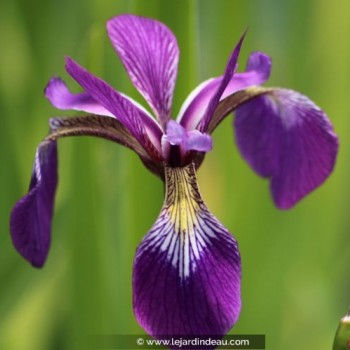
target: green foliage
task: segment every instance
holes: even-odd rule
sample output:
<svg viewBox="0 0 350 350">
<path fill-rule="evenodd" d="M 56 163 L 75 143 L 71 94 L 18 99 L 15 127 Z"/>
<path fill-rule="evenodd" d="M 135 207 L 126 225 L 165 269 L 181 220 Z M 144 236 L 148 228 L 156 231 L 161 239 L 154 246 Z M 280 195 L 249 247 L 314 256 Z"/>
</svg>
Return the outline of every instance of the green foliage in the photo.
<svg viewBox="0 0 350 350">
<path fill-rule="evenodd" d="M 8 219 L 12 204 L 26 192 L 36 145 L 48 132 L 48 117 L 69 114 L 57 111 L 43 98 L 42 90 L 53 73 L 68 78 L 63 68 L 65 54 L 71 56 L 122 91 L 143 102 L 133 89 L 104 32 L 105 20 L 119 13 L 131 12 L 160 19 L 176 33 L 181 51 L 178 82 L 174 106 L 175 116 L 187 94 L 202 80 L 222 73 L 229 53 L 245 28 L 249 27 L 240 62 L 240 70 L 244 67 L 247 56 L 253 50 L 265 51 L 273 57 L 273 73 L 269 84 L 292 88 L 308 95 L 328 113 L 341 140 L 341 150 L 335 172 L 323 186 L 289 212 L 279 212 L 269 198 L 267 182 L 255 175 L 242 160 L 232 142 L 231 120 L 226 120 L 214 135 L 214 150 L 208 156 L 199 173 L 200 187 L 208 206 L 239 241 L 243 262 L 243 308 L 241 317 L 233 332 L 240 334 L 266 334 L 268 350 L 331 349 L 337 317 L 349 302 L 349 217 L 350 129 L 349 108 L 350 72 L 350 1 L 340 0 L 332 7 L 327 0 L 296 1 L 264 0 L 180 0 L 109 0 L 43 1 L 12 0 L 0 2 L 0 100 L 1 122 L 0 153 L 0 261 L 0 349 L 11 350 L 83 349 L 87 334 L 142 334 L 133 316 L 131 297 L 132 260 L 137 246 L 155 220 L 163 201 L 163 184 L 144 169 L 136 156 L 128 150 L 98 139 L 73 138 L 59 141 L 60 180 L 54 220 L 52 249 L 44 269 L 37 271 L 22 260 L 11 245 L 8 227 Z M 75 91 L 80 91 L 69 79 L 65 79 Z"/>
</svg>

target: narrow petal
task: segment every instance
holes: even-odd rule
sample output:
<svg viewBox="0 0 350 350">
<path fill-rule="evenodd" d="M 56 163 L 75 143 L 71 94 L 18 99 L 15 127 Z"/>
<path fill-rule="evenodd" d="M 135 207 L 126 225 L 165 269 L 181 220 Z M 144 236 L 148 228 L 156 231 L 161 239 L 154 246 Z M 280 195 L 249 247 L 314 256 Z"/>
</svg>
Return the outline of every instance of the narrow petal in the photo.
<svg viewBox="0 0 350 350">
<path fill-rule="evenodd" d="M 226 67 L 224 74 L 218 87 L 215 92 L 211 97 L 205 112 L 198 126 L 198 130 L 202 132 L 206 131 L 209 124 L 212 116 L 219 103 L 220 100 L 225 90 L 232 78 L 237 66 L 237 62 L 240 51 L 246 32 L 244 32 L 238 43 L 231 54 Z"/>
<path fill-rule="evenodd" d="M 125 127 L 122 123 L 114 118 L 94 115 L 90 116 L 78 117 L 74 118 L 70 117 L 66 118 L 53 118 L 50 120 L 50 124 L 52 132 L 46 138 L 50 140 L 68 136 L 93 136 L 109 140 L 122 145 L 134 151 L 139 157 L 148 170 L 163 179 L 164 177 L 163 163 L 153 158 L 153 154 L 148 152 L 130 132 Z"/>
<path fill-rule="evenodd" d="M 272 195 L 277 206 L 281 209 L 288 209 L 294 205 L 307 194 L 322 184 L 331 173 L 335 164 L 338 148 L 338 141 L 330 121 L 322 110 L 306 97 L 297 92 L 284 89 L 269 89 L 266 94 L 256 97 L 245 103 L 236 110 L 235 127 L 236 139 L 240 150 L 244 158 L 259 175 L 270 178 Z"/>
<path fill-rule="evenodd" d="M 109 111 L 101 105 L 88 94 L 86 92 L 73 94 L 75 93 L 70 92 L 63 80 L 57 77 L 50 78 L 50 80 L 45 89 L 45 95 L 54 107 L 63 110 L 76 110 L 85 112 L 91 114 L 101 115 L 105 116 L 116 117 Z M 147 134 L 154 143 L 158 143 L 161 136 L 162 132 L 158 124 L 147 111 L 139 104 L 128 96 L 121 93 L 118 93 L 127 99 L 141 111 L 140 116 L 145 126 Z"/>
<path fill-rule="evenodd" d="M 70 92 L 63 80 L 57 77 L 50 78 L 50 80 L 45 89 L 45 95 L 54 107 L 63 110 L 74 110 L 83 111 L 88 113 L 109 116 L 113 116 L 113 114 L 106 109 L 93 99 L 90 95 L 86 93 L 82 93 L 74 94 Z"/>
<path fill-rule="evenodd" d="M 200 196 L 195 175 L 194 166 L 192 164 L 183 168 L 166 168 L 166 198 L 159 217 L 138 248 L 134 263 L 133 282 L 133 302 L 135 315 L 143 328 L 154 337 L 189 336 L 194 337 L 208 335 L 220 337 L 227 333 L 237 320 L 240 312 L 240 288 L 241 266 L 237 244 L 233 237 L 209 211 Z"/>
<path fill-rule="evenodd" d="M 90 96 L 115 116 L 120 121 L 148 152 L 153 154 L 155 158 L 161 160 L 161 147 L 160 143 L 161 135 L 160 131 L 155 135 L 155 139 L 150 138 L 145 129 L 146 124 L 144 119 L 148 119 L 140 109 L 133 103 L 129 99 L 124 97 L 105 82 L 87 71 L 70 58 L 66 58 L 66 70 L 85 90 Z"/>
<path fill-rule="evenodd" d="M 18 252 L 35 267 L 42 267 L 46 259 L 50 245 L 51 239 L 51 224 L 53 212 L 55 194 L 57 183 L 57 148 L 56 141 L 44 141 L 39 146 L 37 150 L 30 184 L 28 194 L 26 195 L 17 202 L 12 211 L 10 221 L 10 230 L 13 243 Z"/>
<path fill-rule="evenodd" d="M 47 139 L 55 139 L 68 136 L 94 136 L 115 142 L 131 149 L 137 154 L 148 169 L 162 177 L 163 172 L 161 163 L 153 159 L 152 153 L 148 153 L 142 146 L 136 138 L 132 136 L 122 123 L 114 118 L 94 115 L 81 117 L 55 118 L 50 119 L 51 132 Z"/>
<path fill-rule="evenodd" d="M 107 24 L 107 30 L 112 43 L 116 51 L 123 63 L 131 79 L 135 86 L 148 102 L 154 111 L 163 126 L 170 117 L 173 94 L 177 73 L 178 60 L 179 52 L 176 39 L 171 31 L 163 24 L 157 21 L 147 18 L 130 15 L 121 15 L 110 20 Z"/>
<path fill-rule="evenodd" d="M 188 130 L 195 129 L 205 112 L 210 100 L 216 92 L 222 81 L 222 77 L 219 77 L 208 80 L 197 87 L 188 97 L 181 108 L 177 121 Z M 269 56 L 261 52 L 255 52 L 250 55 L 247 64 L 246 71 L 241 73 L 235 73 L 221 96 L 220 101 L 239 90 L 245 89 L 250 86 L 259 85 L 264 83 L 269 79 L 271 68 L 271 60 Z"/>
</svg>

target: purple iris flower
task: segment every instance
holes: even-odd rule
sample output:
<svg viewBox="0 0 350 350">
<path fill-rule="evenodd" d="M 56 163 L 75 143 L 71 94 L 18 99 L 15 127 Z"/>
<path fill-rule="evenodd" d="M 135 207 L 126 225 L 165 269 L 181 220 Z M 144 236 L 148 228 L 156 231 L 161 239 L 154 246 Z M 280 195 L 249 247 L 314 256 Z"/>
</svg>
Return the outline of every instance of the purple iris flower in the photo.
<svg viewBox="0 0 350 350">
<path fill-rule="evenodd" d="M 90 135 L 107 139 L 123 145 L 135 151 L 145 166 L 165 182 L 165 200 L 158 218 L 137 249 L 133 270 L 133 305 L 137 320 L 148 333 L 155 337 L 176 335 L 187 336 L 214 335 L 221 336 L 228 332 L 238 319 L 241 307 L 240 287 L 241 263 L 237 243 L 231 234 L 210 212 L 201 197 L 197 184 L 196 173 L 206 153 L 212 149 L 211 134 L 225 117 L 235 111 L 234 130 L 238 147 L 243 157 L 257 174 L 269 179 L 273 200 L 279 209 L 289 209 L 310 192 L 323 183 L 333 170 L 338 148 L 338 141 L 331 124 L 324 112 L 310 100 L 298 92 L 279 88 L 260 87 L 270 76 L 271 60 L 265 53 L 257 52 L 250 54 L 245 72 L 235 73 L 237 61 L 244 34 L 232 52 L 223 75 L 206 81 L 198 86 L 185 101 L 176 120 L 172 119 L 171 107 L 177 71 L 179 52 L 175 37 L 165 25 L 155 20 L 131 15 L 122 15 L 107 21 L 107 31 L 113 46 L 135 86 L 147 101 L 154 113 L 155 119 L 141 106 L 83 68 L 71 58 L 66 58 L 66 71 L 85 90 L 80 94 L 71 93 L 60 78 L 52 77 L 45 90 L 45 95 L 56 108 L 63 110 L 73 109 L 87 112 L 88 116 L 50 119 L 50 134 L 38 145 L 28 194 L 19 200 L 12 211 L 10 225 L 13 243 L 19 253 L 35 267 L 43 267 L 50 246 L 51 226 L 57 180 L 57 139 L 66 136 Z"/>
</svg>

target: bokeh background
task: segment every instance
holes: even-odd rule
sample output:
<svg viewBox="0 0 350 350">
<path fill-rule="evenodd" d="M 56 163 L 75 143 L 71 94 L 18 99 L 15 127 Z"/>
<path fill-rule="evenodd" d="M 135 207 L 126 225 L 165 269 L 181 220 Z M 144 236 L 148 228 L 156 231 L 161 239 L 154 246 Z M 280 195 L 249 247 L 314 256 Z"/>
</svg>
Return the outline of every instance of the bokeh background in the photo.
<svg viewBox="0 0 350 350">
<path fill-rule="evenodd" d="M 156 18 L 167 24 L 177 36 L 181 54 L 174 109 L 176 115 L 185 97 L 203 79 L 222 74 L 229 54 L 245 28 L 249 28 L 240 59 L 240 69 L 244 68 L 249 52 L 260 49 L 273 58 L 273 72 L 268 85 L 288 87 L 303 92 L 319 104 L 329 115 L 341 140 L 340 152 L 335 172 L 325 184 L 290 211 L 282 212 L 273 207 L 266 182 L 253 173 L 242 160 L 234 143 L 230 117 L 214 133 L 214 147 L 199 172 L 199 183 L 203 196 L 212 212 L 232 231 L 239 242 L 243 261 L 242 314 L 232 332 L 240 334 L 266 333 L 268 350 L 330 349 L 339 318 L 346 313 L 350 300 L 350 207 L 350 121 L 349 114 L 350 76 L 350 1 L 342 0 L 330 4 L 329 0 L 291 1 L 269 0 L 166 0 L 102 0 L 0 0 L 0 168 L 0 350 L 26 350 L 83 349 L 82 340 L 87 334 L 143 334 L 132 313 L 131 285 L 132 263 L 135 249 L 156 219 L 163 201 L 163 187 L 160 181 L 144 169 L 139 160 L 131 151 L 99 139 L 87 138 L 64 139 L 59 142 L 60 179 L 53 228 L 53 243 L 46 266 L 41 270 L 34 269 L 17 254 L 11 244 L 7 220 L 12 206 L 27 190 L 36 146 L 48 132 L 48 117 L 73 114 L 56 111 L 43 97 L 43 88 L 52 75 L 61 75 L 74 91 L 80 91 L 64 71 L 64 55 L 69 55 L 122 91 L 143 102 L 130 83 L 105 34 L 105 21 L 116 14 L 128 12 Z"/>
</svg>

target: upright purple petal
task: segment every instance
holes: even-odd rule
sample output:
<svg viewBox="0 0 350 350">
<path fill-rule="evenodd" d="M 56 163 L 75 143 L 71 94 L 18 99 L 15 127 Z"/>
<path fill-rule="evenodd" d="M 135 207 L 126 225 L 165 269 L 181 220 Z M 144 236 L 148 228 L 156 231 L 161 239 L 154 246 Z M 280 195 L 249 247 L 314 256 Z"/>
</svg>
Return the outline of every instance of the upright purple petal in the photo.
<svg viewBox="0 0 350 350">
<path fill-rule="evenodd" d="M 217 89 L 211 98 L 209 102 L 203 117 L 198 126 L 198 131 L 205 132 L 212 116 L 215 110 L 218 105 L 223 94 L 225 90 L 232 78 L 237 65 L 238 58 L 240 51 L 246 32 L 242 36 L 231 54 L 229 59 L 223 76 Z"/>
<path fill-rule="evenodd" d="M 237 244 L 231 235 L 208 210 L 199 194 L 193 164 L 183 168 L 166 168 L 166 198 L 159 217 L 138 248 L 134 263 L 133 282 L 133 302 L 135 315 L 142 327 L 154 337 L 165 338 L 173 336 L 198 337 L 208 335 L 220 337 L 227 333 L 237 320 L 241 308 L 240 291 L 241 264 Z"/>
<path fill-rule="evenodd" d="M 10 221 L 10 230 L 13 243 L 18 252 L 35 267 L 42 267 L 46 259 L 50 245 L 51 237 L 51 224 L 53 212 L 55 194 L 57 183 L 57 148 L 56 141 L 43 141 L 37 149 L 33 171 L 28 194 L 18 201 L 12 211 Z"/>
<path fill-rule="evenodd" d="M 161 147 L 160 143 L 161 131 L 157 132 L 153 139 L 146 131 L 145 116 L 143 111 L 138 108 L 130 99 L 124 97 L 105 82 L 87 71 L 73 60 L 67 56 L 66 63 L 66 70 L 85 90 L 90 96 L 115 116 L 129 131 L 149 153 L 153 153 L 154 157 L 161 160 Z"/>
<path fill-rule="evenodd" d="M 196 128 L 200 120 L 202 119 L 210 100 L 218 89 L 222 80 L 222 77 L 217 77 L 206 81 L 193 90 L 186 100 L 181 108 L 177 121 L 188 130 Z M 271 68 L 271 60 L 269 56 L 261 52 L 255 52 L 250 55 L 247 64 L 246 71 L 241 73 L 235 73 L 221 96 L 220 101 L 239 90 L 245 89 L 250 86 L 259 85 L 264 83 L 269 79 Z"/>
<path fill-rule="evenodd" d="M 147 18 L 130 15 L 121 15 L 110 20 L 107 24 L 107 30 L 112 43 L 116 51 L 123 63 L 131 79 L 135 86 L 148 102 L 154 111 L 163 126 L 170 117 L 173 93 L 177 74 L 178 58 L 179 54 L 176 39 L 171 31 L 163 24 L 157 21 Z"/>
<path fill-rule="evenodd" d="M 294 91 L 283 89 L 271 89 L 265 94 L 254 98 L 241 106 L 236 111 L 236 116 L 234 125 L 238 146 L 244 158 L 259 175 L 270 178 L 272 195 L 277 206 L 281 209 L 288 209 L 294 205 L 307 194 L 323 183 L 332 171 L 335 164 L 338 148 L 338 141 L 331 124 L 324 112 L 306 97 Z"/>
</svg>

